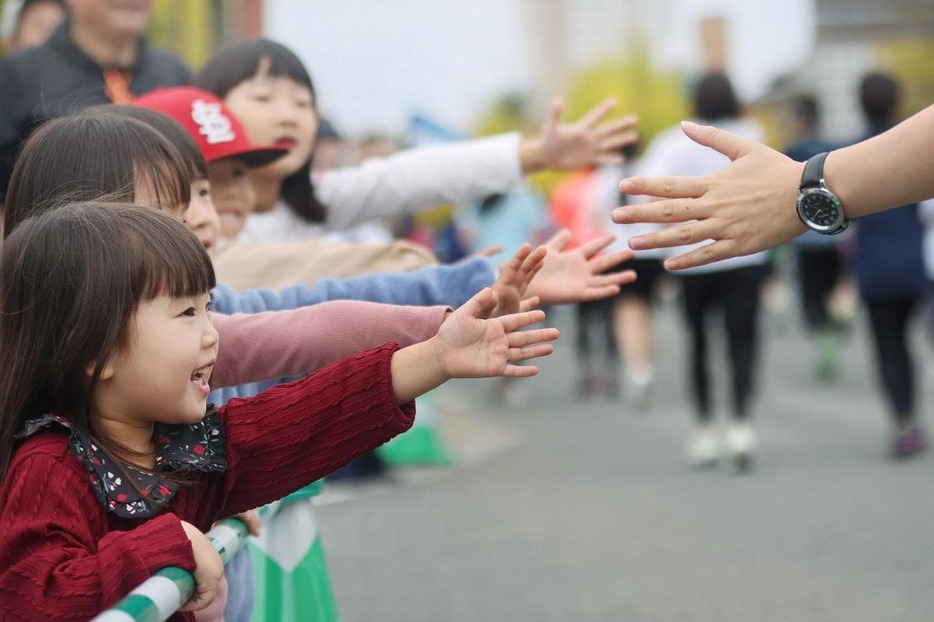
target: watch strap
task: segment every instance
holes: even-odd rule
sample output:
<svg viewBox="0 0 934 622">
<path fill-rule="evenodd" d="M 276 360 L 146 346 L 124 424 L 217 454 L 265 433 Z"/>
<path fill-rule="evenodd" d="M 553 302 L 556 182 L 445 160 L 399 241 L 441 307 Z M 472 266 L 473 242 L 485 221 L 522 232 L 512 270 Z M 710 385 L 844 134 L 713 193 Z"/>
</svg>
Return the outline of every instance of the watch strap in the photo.
<svg viewBox="0 0 934 622">
<path fill-rule="evenodd" d="M 799 190 L 803 191 L 808 188 L 819 186 L 823 175 L 823 170 L 824 164 L 829 152 L 823 152 L 813 156 L 807 160 L 803 171 Z"/>
</svg>

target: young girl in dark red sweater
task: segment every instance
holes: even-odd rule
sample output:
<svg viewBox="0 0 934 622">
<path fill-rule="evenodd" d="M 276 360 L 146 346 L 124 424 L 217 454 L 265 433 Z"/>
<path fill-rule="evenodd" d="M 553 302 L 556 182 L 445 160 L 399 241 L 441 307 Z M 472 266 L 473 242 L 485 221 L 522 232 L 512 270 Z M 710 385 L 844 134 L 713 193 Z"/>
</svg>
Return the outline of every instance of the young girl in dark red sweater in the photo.
<svg viewBox="0 0 934 622">
<path fill-rule="evenodd" d="M 390 343 L 335 363 L 309 376 L 215 410 L 205 403 L 219 342 L 206 306 L 215 277 L 206 251 L 182 223 L 153 209 L 90 203 L 67 206 L 26 220 L 5 240 L 0 265 L 0 433 L 0 620 L 86 620 L 115 602 L 158 569 L 175 565 L 194 573 L 197 594 L 181 611 L 197 611 L 212 602 L 223 570 L 220 559 L 202 532 L 220 518 L 268 503 L 316 479 L 406 429 L 414 418 L 413 398 L 453 377 L 530 376 L 538 369 L 511 363 L 551 353 L 555 329 L 518 330 L 544 318 L 540 310 L 482 320 L 495 304 L 495 294 L 487 288 L 450 316 L 435 337 L 404 349 Z"/>
</svg>

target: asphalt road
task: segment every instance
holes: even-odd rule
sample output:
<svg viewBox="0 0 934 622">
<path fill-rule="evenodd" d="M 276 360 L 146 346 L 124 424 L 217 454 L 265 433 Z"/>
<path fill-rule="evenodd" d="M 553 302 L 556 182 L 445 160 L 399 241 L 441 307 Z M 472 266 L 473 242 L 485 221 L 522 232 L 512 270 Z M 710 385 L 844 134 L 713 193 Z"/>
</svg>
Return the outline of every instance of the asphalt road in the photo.
<svg viewBox="0 0 934 622">
<path fill-rule="evenodd" d="M 755 471 L 740 477 L 724 466 L 703 473 L 686 468 L 681 455 L 689 419 L 684 387 L 684 342 L 675 310 L 667 306 L 658 316 L 659 371 L 652 410 L 642 414 L 603 398 L 578 403 L 573 394 L 575 371 L 573 332 L 567 310 L 555 319 L 564 332 L 559 352 L 542 365 L 542 375 L 528 381 L 529 401 L 522 409 L 495 405 L 486 400 L 489 384 L 461 380 L 443 389 L 441 426 L 460 462 L 450 469 L 402 469 L 393 482 L 360 487 L 332 486 L 321 500 L 318 514 L 342 621 L 664 621 L 770 622 L 777 621 L 917 622 L 934 619 L 934 450 L 907 463 L 893 463 L 887 456 L 890 430 L 866 348 L 865 326 L 859 322 L 846 351 L 846 364 L 839 382 L 829 389 L 810 380 L 811 352 L 792 316 L 784 331 L 774 317 L 767 324 L 756 413 L 761 449 Z M 926 367 L 931 358 L 930 343 L 918 332 L 915 345 L 919 357 L 922 413 L 934 394 Z M 725 383 L 722 346 L 717 352 L 719 387 Z"/>
</svg>

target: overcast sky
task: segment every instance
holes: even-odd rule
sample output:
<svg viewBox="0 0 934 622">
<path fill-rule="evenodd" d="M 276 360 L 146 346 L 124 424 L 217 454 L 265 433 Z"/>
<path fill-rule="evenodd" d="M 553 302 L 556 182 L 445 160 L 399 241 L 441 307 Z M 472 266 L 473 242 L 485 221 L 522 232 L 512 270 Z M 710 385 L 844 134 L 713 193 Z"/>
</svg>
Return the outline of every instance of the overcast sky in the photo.
<svg viewBox="0 0 934 622">
<path fill-rule="evenodd" d="M 266 0 L 266 29 L 269 36 L 289 46 L 306 62 L 316 87 L 323 112 L 347 133 L 374 131 L 401 133 L 411 112 L 420 111 L 458 130 L 465 131 L 487 105 L 500 94 L 529 88 L 521 0 Z M 697 59 L 696 20 L 707 13 L 718 12 L 729 18 L 730 71 L 744 98 L 759 97 L 775 75 L 802 64 L 813 46 L 812 0 L 670 0 L 677 8 L 668 15 L 664 24 L 653 23 L 652 39 L 659 61 L 686 69 Z"/>
</svg>

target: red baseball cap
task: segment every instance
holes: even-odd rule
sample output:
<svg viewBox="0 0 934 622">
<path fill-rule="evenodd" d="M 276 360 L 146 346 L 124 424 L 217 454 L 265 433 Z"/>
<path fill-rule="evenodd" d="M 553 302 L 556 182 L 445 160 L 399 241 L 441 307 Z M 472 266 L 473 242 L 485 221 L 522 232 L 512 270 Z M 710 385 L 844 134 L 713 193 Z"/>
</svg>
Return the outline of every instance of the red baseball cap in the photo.
<svg viewBox="0 0 934 622">
<path fill-rule="evenodd" d="M 212 93 L 193 87 L 182 86 L 156 89 L 133 100 L 132 104 L 166 114 L 178 122 L 192 135 L 208 162 L 228 158 L 237 158 L 252 168 L 265 165 L 287 153 L 287 149 L 275 147 L 257 148 L 250 143 L 239 121 L 226 107 L 220 98 Z"/>
</svg>

